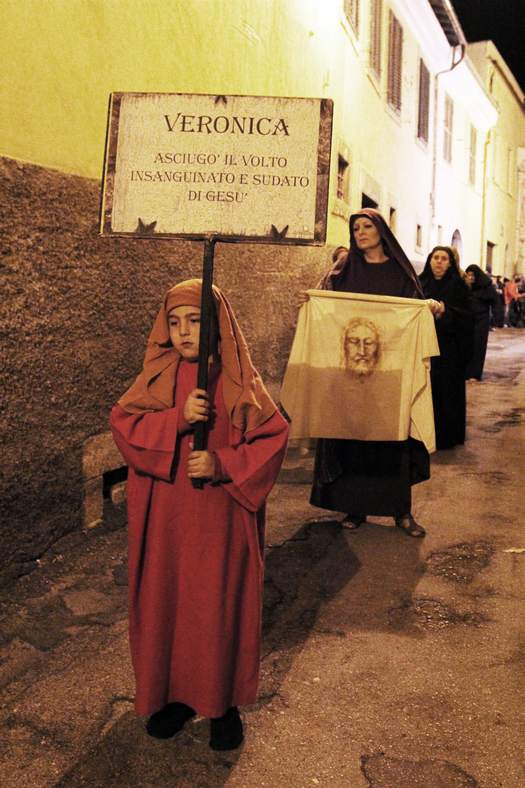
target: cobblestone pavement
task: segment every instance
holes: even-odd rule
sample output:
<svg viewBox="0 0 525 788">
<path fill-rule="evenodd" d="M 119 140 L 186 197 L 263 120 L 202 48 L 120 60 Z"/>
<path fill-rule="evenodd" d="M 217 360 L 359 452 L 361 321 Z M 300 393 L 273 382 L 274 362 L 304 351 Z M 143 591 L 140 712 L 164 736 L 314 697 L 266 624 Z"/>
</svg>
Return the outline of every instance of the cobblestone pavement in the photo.
<svg viewBox="0 0 525 788">
<path fill-rule="evenodd" d="M 468 386 L 469 422 L 466 446 L 434 455 L 432 480 L 416 488 L 414 511 L 429 533 L 425 540 L 410 539 L 384 518 L 373 518 L 355 534 L 342 530 L 332 515 L 307 504 L 313 456 L 291 451 L 269 505 L 263 661 L 259 702 L 243 711 L 248 738 L 240 751 L 221 755 L 208 750 L 208 722 L 197 717 L 176 739 L 162 742 L 148 738 L 132 707 L 133 685 L 127 645 L 124 513 L 108 507 L 105 528 L 66 536 L 39 561 L 33 572 L 0 595 L 1 782 L 4 788 L 54 786 L 273 786 L 331 786 L 387 788 L 516 788 L 525 783 L 520 754 L 525 737 L 522 699 L 525 659 L 519 602 L 524 590 L 525 544 L 523 513 L 525 378 L 522 368 L 525 346 L 525 330 L 492 331 L 485 382 Z"/>
</svg>

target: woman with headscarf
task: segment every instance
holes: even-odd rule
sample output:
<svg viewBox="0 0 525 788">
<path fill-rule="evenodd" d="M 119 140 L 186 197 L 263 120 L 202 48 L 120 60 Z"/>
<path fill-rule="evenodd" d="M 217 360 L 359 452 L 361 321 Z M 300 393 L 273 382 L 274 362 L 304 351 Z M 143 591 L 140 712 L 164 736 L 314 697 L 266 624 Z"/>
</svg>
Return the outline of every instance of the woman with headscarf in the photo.
<svg viewBox="0 0 525 788">
<path fill-rule="evenodd" d="M 491 322 L 494 328 L 503 328 L 505 321 L 505 312 L 504 287 L 503 281 L 500 275 L 492 276 L 492 281 L 496 294 L 496 302 L 492 312 L 492 318 Z"/>
<path fill-rule="evenodd" d="M 322 508 L 346 513 L 341 525 L 355 531 L 366 519 L 367 515 L 394 516 L 395 525 L 411 537 L 423 537 L 426 531 L 414 518 L 411 511 L 411 486 L 430 477 L 429 454 L 422 442 L 409 438 L 404 441 L 370 441 L 319 439 L 317 445 L 311 503 Z M 348 254 L 337 259 L 334 266 L 320 282 L 318 288 L 339 291 L 413 298 L 424 298 L 417 275 L 397 240 L 379 212 L 366 207 L 350 217 L 350 248 Z M 434 311 L 442 308 L 436 301 L 428 299 L 429 307 Z"/>
<path fill-rule="evenodd" d="M 479 266 L 473 264 L 466 267 L 466 282 L 471 290 L 472 298 L 472 305 L 474 316 L 474 336 L 473 353 L 466 369 L 466 379 L 470 382 L 481 381 L 485 359 L 490 325 L 490 309 L 495 306 L 497 294 L 490 278 Z"/>
<path fill-rule="evenodd" d="M 437 449 L 446 449 L 465 442 L 466 405 L 465 388 L 465 367 L 472 354 L 473 322 L 469 289 L 458 271 L 451 247 L 435 246 L 428 256 L 424 269 L 419 278 L 426 297 L 437 300 L 442 306 L 442 310 L 435 314 L 436 331 L 438 339 L 440 355 L 431 358 L 431 378 Z"/>
<path fill-rule="evenodd" d="M 161 739 L 175 735 L 195 713 L 211 719 L 210 747 L 217 750 L 233 749 L 243 741 L 242 725 L 237 706 L 255 703 L 258 682 L 263 576 L 264 502 L 275 481 L 285 453 L 288 429 L 252 364 L 248 348 L 229 303 L 218 288 L 212 288 L 215 313 L 208 392 L 196 387 L 200 328 L 201 280 L 187 280 L 167 291 L 148 341 L 142 372 L 112 410 L 111 425 L 115 441 L 128 465 L 129 587 L 129 624 L 131 652 L 136 681 L 136 713 L 150 715 L 146 732 Z M 208 446 L 206 451 L 193 451 L 193 432 L 197 422 L 208 422 Z M 203 489 L 194 489 L 192 479 L 206 479 Z"/>
</svg>

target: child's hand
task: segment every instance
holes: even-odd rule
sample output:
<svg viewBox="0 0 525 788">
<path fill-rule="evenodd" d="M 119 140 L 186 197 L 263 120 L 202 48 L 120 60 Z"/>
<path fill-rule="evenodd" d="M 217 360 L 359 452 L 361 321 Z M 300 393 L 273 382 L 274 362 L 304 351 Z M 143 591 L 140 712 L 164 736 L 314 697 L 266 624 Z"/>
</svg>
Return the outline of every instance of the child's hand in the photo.
<svg viewBox="0 0 525 788">
<path fill-rule="evenodd" d="M 213 478 L 215 471 L 215 461 L 214 456 L 211 452 L 203 450 L 205 451 L 193 451 L 189 454 L 187 468 L 189 478 Z"/>
<path fill-rule="evenodd" d="M 183 415 L 187 423 L 192 424 L 201 421 L 207 421 L 209 417 L 209 408 L 208 395 L 206 391 L 202 389 L 196 388 L 189 395 L 184 406 Z"/>
</svg>

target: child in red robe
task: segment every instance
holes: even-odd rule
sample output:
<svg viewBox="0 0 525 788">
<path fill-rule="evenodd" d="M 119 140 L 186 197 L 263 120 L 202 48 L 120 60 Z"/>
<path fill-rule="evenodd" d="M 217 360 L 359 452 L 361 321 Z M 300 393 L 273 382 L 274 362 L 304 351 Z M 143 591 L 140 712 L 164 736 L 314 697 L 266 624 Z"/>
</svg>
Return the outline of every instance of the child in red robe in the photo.
<svg viewBox="0 0 525 788">
<path fill-rule="evenodd" d="M 136 713 L 150 715 L 147 732 L 162 739 L 175 735 L 195 713 L 211 719 L 210 747 L 220 750 L 232 749 L 240 745 L 244 735 L 237 706 L 255 703 L 258 683 L 263 579 L 264 503 L 275 481 L 285 453 L 288 429 L 252 364 L 246 343 L 227 300 L 215 286 L 213 290 L 216 319 L 216 346 L 210 360 L 208 393 L 196 388 L 200 321 L 201 280 L 188 280 L 168 290 L 148 341 L 142 373 L 111 412 L 111 426 L 116 443 L 128 465 L 129 591 L 130 646 L 136 681 Z M 199 421 L 208 422 L 207 451 L 193 451 L 193 429 Z M 192 487 L 192 478 L 206 478 L 203 490 Z"/>
</svg>

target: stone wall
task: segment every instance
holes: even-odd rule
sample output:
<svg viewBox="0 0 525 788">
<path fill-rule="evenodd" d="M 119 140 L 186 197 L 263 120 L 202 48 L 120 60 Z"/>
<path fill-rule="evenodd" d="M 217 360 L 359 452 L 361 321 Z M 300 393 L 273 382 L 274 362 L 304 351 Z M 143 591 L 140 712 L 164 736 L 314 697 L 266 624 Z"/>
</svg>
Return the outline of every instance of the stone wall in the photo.
<svg viewBox="0 0 525 788">
<path fill-rule="evenodd" d="M 194 242 L 102 238 L 98 236 L 99 183 L 5 158 L 0 159 L 0 196 L 5 230 L 0 259 L 4 295 L 0 303 L 3 346 L 0 385 L 3 401 L 2 446 L 0 583 L 34 568 L 34 562 L 56 539 L 86 523 L 85 487 L 92 469 L 85 447 L 105 445 L 109 409 L 140 371 L 146 338 L 164 290 L 184 278 L 201 274 L 202 245 Z M 291 343 L 296 317 L 296 292 L 303 287 L 312 286 L 326 267 L 330 252 L 325 248 L 217 244 L 215 259 L 215 281 L 229 296 L 251 348 L 255 362 L 273 394 L 277 393 Z"/>
</svg>

